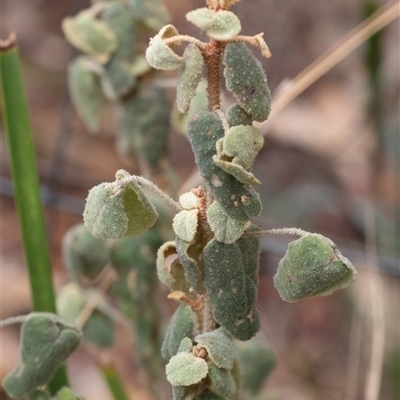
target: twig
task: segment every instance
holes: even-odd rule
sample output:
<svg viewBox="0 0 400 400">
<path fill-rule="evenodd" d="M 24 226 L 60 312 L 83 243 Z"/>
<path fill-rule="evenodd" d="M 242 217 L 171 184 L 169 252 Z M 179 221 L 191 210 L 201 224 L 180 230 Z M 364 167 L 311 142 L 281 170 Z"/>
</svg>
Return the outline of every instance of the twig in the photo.
<svg viewBox="0 0 400 400">
<path fill-rule="evenodd" d="M 313 62 L 288 84 L 287 89 L 283 89 L 276 95 L 272 105 L 272 110 L 270 118 L 274 116 L 322 76 L 326 73 L 377 32 L 399 17 L 400 13 L 400 1 L 391 2 L 383 6 L 368 18 L 366 19 L 345 36 L 330 49 Z"/>
<path fill-rule="evenodd" d="M 0 329 L 11 325 L 18 324 L 22 324 L 27 319 L 29 315 L 21 315 L 19 316 L 11 317 L 0 321 Z"/>
<path fill-rule="evenodd" d="M 243 236 L 255 236 L 259 237 L 268 236 L 289 235 L 294 235 L 302 237 L 309 235 L 310 235 L 310 232 L 305 231 L 298 228 L 281 228 L 281 229 L 259 230 L 252 231 L 248 232 L 244 232 Z"/>
</svg>

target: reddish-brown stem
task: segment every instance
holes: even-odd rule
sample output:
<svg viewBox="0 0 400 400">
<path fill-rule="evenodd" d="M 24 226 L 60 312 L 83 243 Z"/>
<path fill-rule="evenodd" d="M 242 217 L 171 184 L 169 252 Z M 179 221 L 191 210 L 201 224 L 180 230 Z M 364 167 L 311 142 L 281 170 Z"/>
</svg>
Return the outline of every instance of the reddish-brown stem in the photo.
<svg viewBox="0 0 400 400">
<path fill-rule="evenodd" d="M 207 66 L 208 80 L 208 85 L 207 89 L 209 105 L 209 110 L 216 110 L 220 108 L 220 85 L 221 83 L 220 68 L 223 52 L 225 47 L 225 43 L 211 40 L 206 49 L 203 50 L 203 55 Z"/>
</svg>

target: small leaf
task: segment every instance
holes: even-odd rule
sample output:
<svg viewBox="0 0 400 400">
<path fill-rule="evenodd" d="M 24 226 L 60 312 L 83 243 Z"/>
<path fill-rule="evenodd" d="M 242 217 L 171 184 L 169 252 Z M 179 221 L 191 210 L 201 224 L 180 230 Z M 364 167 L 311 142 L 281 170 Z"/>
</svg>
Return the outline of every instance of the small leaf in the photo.
<svg viewBox="0 0 400 400">
<path fill-rule="evenodd" d="M 234 380 L 230 371 L 222 368 L 218 368 L 214 363 L 208 363 L 209 372 L 209 376 L 212 382 L 210 389 L 217 394 L 225 397 L 229 397 L 236 392 L 236 388 Z"/>
<path fill-rule="evenodd" d="M 53 400 L 85 400 L 84 397 L 76 395 L 71 389 L 67 387 L 64 387 L 58 391 L 55 399 Z"/>
<path fill-rule="evenodd" d="M 241 343 L 238 347 L 238 358 L 242 367 L 243 384 L 246 391 L 247 391 L 254 397 L 259 394 L 265 381 L 276 365 L 276 360 L 273 352 L 270 347 L 266 342 L 261 340 L 256 337 L 249 342 Z"/>
<path fill-rule="evenodd" d="M 167 24 L 169 18 L 164 2 L 161 0 L 127 0 L 128 7 L 129 7 L 135 19 L 143 23 L 144 25 L 153 30 L 157 30 Z"/>
<path fill-rule="evenodd" d="M 64 323 L 60 318 L 53 314 L 47 313 L 31 313 L 22 325 L 21 330 L 21 336 L 20 359 L 18 364 L 4 379 L 3 386 L 7 394 L 13 398 L 19 398 L 50 381 L 58 368 L 79 345 L 81 334 L 78 328 Z"/>
<path fill-rule="evenodd" d="M 198 47 L 193 43 L 188 45 L 183 54 L 184 64 L 179 71 L 177 85 L 177 101 L 178 111 L 185 114 L 189 110 L 191 99 L 195 96 L 197 88 L 201 80 L 204 63 L 203 57 Z"/>
<path fill-rule="evenodd" d="M 192 11 L 186 14 L 186 19 L 191 22 L 199 28 L 205 31 L 210 38 L 220 41 L 227 41 L 232 39 L 240 33 L 241 29 L 241 23 L 237 16 L 232 12 L 224 10 L 214 11 L 207 8 L 201 8 Z"/>
<path fill-rule="evenodd" d="M 202 391 L 199 395 L 194 398 L 194 400 L 227 400 L 226 398 L 219 395 L 211 391 L 207 388 L 206 389 Z"/>
<path fill-rule="evenodd" d="M 253 119 L 249 114 L 247 114 L 241 106 L 237 104 L 235 104 L 228 110 L 227 119 L 228 123 L 230 127 L 241 125 L 252 125 Z"/>
<path fill-rule="evenodd" d="M 85 10 L 73 17 L 66 17 L 62 23 L 62 29 L 69 42 L 79 49 L 94 57 L 101 63 L 106 63 L 110 58 L 112 54 L 116 49 L 118 45 L 118 38 L 108 24 L 95 18 L 91 10 Z"/>
<path fill-rule="evenodd" d="M 234 362 L 234 352 L 235 352 L 233 339 L 229 333 L 225 328 L 219 328 L 216 330 L 208 332 L 198 335 L 194 339 L 198 346 L 205 348 L 210 358 L 217 367 L 222 368 L 228 370 L 232 369 Z"/>
<path fill-rule="evenodd" d="M 284 258 L 280 261 L 278 270 L 274 278 L 274 283 L 282 299 L 289 302 L 295 302 L 303 298 L 328 295 L 339 289 L 345 288 L 356 279 L 357 273 L 354 267 L 347 258 L 343 257 L 333 242 L 324 236 L 317 234 L 309 234 L 290 243 Z"/>
<path fill-rule="evenodd" d="M 137 235 L 144 232 L 155 223 L 158 215 L 153 205 L 149 202 L 140 186 L 135 182 L 127 178 L 124 183 L 123 179 L 112 183 L 103 183 L 91 189 L 87 198 L 84 214 L 84 222 L 87 229 L 97 238 L 118 238 L 131 235 Z"/>
<path fill-rule="evenodd" d="M 207 111 L 203 111 L 196 114 L 190 119 L 188 127 L 188 137 L 195 155 L 196 162 L 202 175 L 215 198 L 227 214 L 233 219 L 245 222 L 252 218 L 256 218 L 260 215 L 262 207 L 258 193 L 248 186 L 240 182 L 231 175 L 225 172 L 214 163 L 213 157 L 217 152 L 216 147 L 218 140 L 223 138 L 225 133 L 222 122 L 217 114 Z"/>
<path fill-rule="evenodd" d="M 178 236 L 175 241 L 177 248 L 179 260 L 185 271 L 185 276 L 187 281 L 196 292 L 201 284 L 201 271 L 196 260 L 198 255 L 197 248 L 195 244 L 191 245 L 191 243 L 180 239 Z"/>
<path fill-rule="evenodd" d="M 79 286 L 75 282 L 70 282 L 61 289 L 57 296 L 56 303 L 57 312 L 60 317 L 64 320 L 68 322 L 73 323 L 81 312 L 85 305 L 85 298 Z"/>
<path fill-rule="evenodd" d="M 214 156 L 213 159 L 216 165 L 235 178 L 240 182 L 247 185 L 261 185 L 261 182 L 255 177 L 253 173 L 246 170 L 241 165 L 235 164 L 231 162 L 220 159 L 216 156 Z"/>
<path fill-rule="evenodd" d="M 92 132 L 98 131 L 99 117 L 102 93 L 101 89 L 100 78 L 97 73 L 93 71 L 85 57 L 78 57 L 68 66 L 68 88 L 73 103 L 88 130 Z"/>
<path fill-rule="evenodd" d="M 161 350 L 162 358 L 169 359 L 177 354 L 180 345 L 182 340 L 187 337 L 191 338 L 193 334 L 194 324 L 193 320 L 195 317 L 190 307 L 185 305 L 181 305 L 175 312 L 172 317 L 169 325 L 165 334 Z"/>
<path fill-rule="evenodd" d="M 207 211 L 207 219 L 212 231 L 213 231 L 217 240 L 221 242 L 229 244 L 234 242 L 239 239 L 243 232 L 246 226 L 246 222 L 237 221 L 230 218 L 225 212 L 222 208 L 217 201 L 214 201 Z"/>
<path fill-rule="evenodd" d="M 72 279 L 77 282 L 81 282 L 81 276 L 91 279 L 96 278 L 105 266 L 109 259 L 109 250 L 102 239 L 98 239 L 91 234 L 83 224 L 80 224 L 70 229 L 64 237 L 62 243 L 62 249 L 63 259 L 66 266 Z"/>
<path fill-rule="evenodd" d="M 172 386 L 172 392 L 173 396 L 172 399 L 175 400 L 184 400 L 188 398 L 188 396 L 196 391 L 197 385 L 192 385 L 194 386 Z"/>
<path fill-rule="evenodd" d="M 177 214 L 175 216 L 173 220 L 173 228 L 176 235 L 181 239 L 187 242 L 193 242 L 194 238 L 197 231 L 198 221 L 198 216 L 199 210 L 194 209 L 192 210 L 183 210 Z"/>
<path fill-rule="evenodd" d="M 192 340 L 189 338 L 187 337 L 183 339 L 182 340 L 180 344 L 178 349 L 178 353 L 183 352 L 187 352 L 188 354 L 191 350 L 193 346 Z"/>
<path fill-rule="evenodd" d="M 201 358 L 195 357 L 191 354 L 182 352 L 172 357 L 166 367 L 167 380 L 174 386 L 188 386 L 193 385 L 199 382 L 207 376 L 208 370 L 208 366 L 206 361 Z"/>
<path fill-rule="evenodd" d="M 83 333 L 85 341 L 89 342 L 99 347 L 103 348 L 107 348 L 113 346 L 115 337 L 115 331 L 114 322 L 109 316 L 98 310 L 94 310 L 92 314 L 85 324 L 83 328 Z"/>
<path fill-rule="evenodd" d="M 267 85 L 267 78 L 260 62 L 255 58 L 253 54 L 244 43 L 232 43 L 227 45 L 225 49 L 223 62 L 225 66 L 224 73 L 227 88 L 235 97 L 245 112 L 252 116 L 254 120 L 261 122 L 268 118 L 271 108 L 271 97 L 269 89 Z"/>
<path fill-rule="evenodd" d="M 49 394 L 44 391 L 40 390 L 36 390 L 28 394 L 28 400 L 51 400 Z"/>
<path fill-rule="evenodd" d="M 178 69 L 184 65 L 184 61 L 183 57 L 178 56 L 163 40 L 160 36 L 161 35 L 157 35 L 151 39 L 149 46 L 146 51 L 146 57 L 147 61 L 153 68 L 166 71 L 170 70 L 174 70 Z"/>
<path fill-rule="evenodd" d="M 184 209 L 189 210 L 196 209 L 200 207 L 199 199 L 193 192 L 189 192 L 181 195 L 179 199 L 179 202 Z"/>
</svg>

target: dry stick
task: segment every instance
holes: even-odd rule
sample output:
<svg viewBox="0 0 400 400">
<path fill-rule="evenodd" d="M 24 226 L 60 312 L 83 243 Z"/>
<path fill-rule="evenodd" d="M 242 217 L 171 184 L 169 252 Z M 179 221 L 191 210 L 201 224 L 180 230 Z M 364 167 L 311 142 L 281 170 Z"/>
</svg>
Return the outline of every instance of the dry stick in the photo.
<svg viewBox="0 0 400 400">
<path fill-rule="evenodd" d="M 384 357 L 385 343 L 385 331 L 384 302 L 383 295 L 384 295 L 382 278 L 378 270 L 379 261 L 377 254 L 376 232 L 375 213 L 374 203 L 366 202 L 364 208 L 364 218 L 366 226 L 366 250 L 367 262 L 369 269 L 369 279 L 371 307 L 370 315 L 372 328 L 371 337 L 371 352 L 364 393 L 366 400 L 378 400 L 380 392 Z"/>
<path fill-rule="evenodd" d="M 270 118 L 274 116 L 316 81 L 377 32 L 399 17 L 400 13 L 400 2 L 389 3 L 378 10 L 368 18 L 361 23 L 343 38 L 329 50 L 312 63 L 288 84 L 287 89 L 282 89 L 275 97 L 272 103 L 272 110 Z M 202 180 L 200 173 L 197 169 L 184 183 L 181 188 L 180 192 L 188 191 L 191 187 L 199 185 Z M 268 121 L 259 124 L 255 124 L 262 132 L 264 136 L 266 133 L 266 125 Z"/>
<path fill-rule="evenodd" d="M 318 58 L 289 83 L 287 89 L 282 89 L 276 96 L 274 100 L 271 115 L 270 117 L 274 116 L 311 85 L 321 77 L 377 32 L 399 17 L 400 13 L 400 1 L 387 3 L 356 27 L 330 49 Z"/>
</svg>

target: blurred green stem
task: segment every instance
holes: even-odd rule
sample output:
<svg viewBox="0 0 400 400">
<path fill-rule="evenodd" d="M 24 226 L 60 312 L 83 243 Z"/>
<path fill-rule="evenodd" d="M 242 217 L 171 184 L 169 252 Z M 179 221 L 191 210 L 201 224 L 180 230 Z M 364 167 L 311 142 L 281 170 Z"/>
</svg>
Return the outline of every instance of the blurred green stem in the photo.
<svg viewBox="0 0 400 400">
<path fill-rule="evenodd" d="M 24 91 L 21 71 L 15 35 L 11 34 L 8 40 L 0 42 L 1 84 L 2 109 L 14 186 L 14 191 L 16 206 L 19 218 L 25 255 L 30 281 L 33 306 L 34 311 L 56 313 L 51 266 L 40 194 L 38 176 L 33 142 L 30 129 L 28 109 Z M 50 388 L 53 393 L 62 387 L 67 385 L 67 377 L 65 368 L 61 368 L 57 373 L 50 384 Z"/>
<path fill-rule="evenodd" d="M 101 369 L 104 377 L 106 380 L 112 394 L 115 400 L 130 400 L 130 399 L 125 389 L 123 384 L 118 375 L 116 371 L 113 367 L 102 367 Z"/>
</svg>

